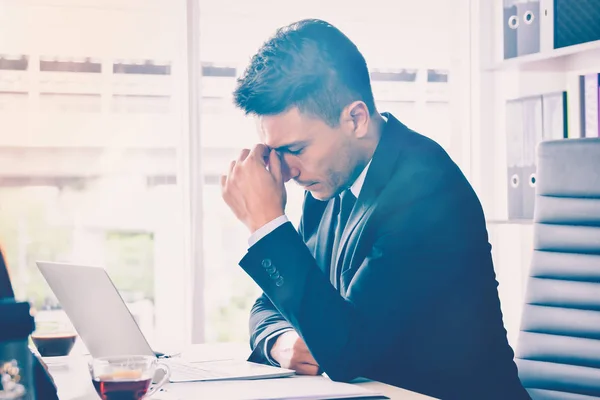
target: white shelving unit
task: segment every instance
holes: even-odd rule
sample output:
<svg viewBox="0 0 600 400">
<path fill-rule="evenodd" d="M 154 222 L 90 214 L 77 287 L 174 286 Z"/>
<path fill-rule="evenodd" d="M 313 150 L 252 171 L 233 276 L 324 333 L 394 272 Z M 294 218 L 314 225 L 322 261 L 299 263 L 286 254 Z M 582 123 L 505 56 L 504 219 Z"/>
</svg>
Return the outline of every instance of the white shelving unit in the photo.
<svg viewBox="0 0 600 400">
<path fill-rule="evenodd" d="M 561 70 L 578 69 L 582 67 L 585 69 L 586 63 L 591 63 L 592 68 L 595 63 L 600 52 L 600 41 L 595 41 L 577 45 L 561 48 L 546 52 L 542 52 L 494 62 L 482 66 L 483 70 L 495 71 L 515 69 L 523 71 L 531 71 L 549 69 Z"/>
<path fill-rule="evenodd" d="M 471 0 L 471 68 L 472 72 L 471 91 L 471 123 L 472 127 L 471 146 L 472 182 L 482 202 L 487 219 L 503 310 L 505 326 L 508 332 L 509 341 L 515 346 L 519 328 L 525 285 L 531 258 L 533 242 L 533 224 L 526 221 L 507 221 L 507 184 L 505 104 L 507 100 L 553 92 L 567 91 L 568 129 L 570 137 L 580 137 L 579 75 L 600 71 L 600 41 L 592 42 L 551 51 L 503 60 L 502 0 Z"/>
</svg>

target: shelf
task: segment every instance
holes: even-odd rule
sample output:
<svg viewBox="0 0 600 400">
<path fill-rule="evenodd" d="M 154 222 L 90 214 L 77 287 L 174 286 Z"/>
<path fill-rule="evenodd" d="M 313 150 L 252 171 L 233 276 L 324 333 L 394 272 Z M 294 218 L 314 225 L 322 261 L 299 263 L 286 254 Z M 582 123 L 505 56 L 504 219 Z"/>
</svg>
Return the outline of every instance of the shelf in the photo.
<svg viewBox="0 0 600 400">
<path fill-rule="evenodd" d="M 562 48 L 546 52 L 527 55 L 500 61 L 483 67 L 484 71 L 523 70 L 575 70 L 580 68 L 585 69 L 592 59 L 590 68 L 594 68 L 593 64 L 600 65 L 600 40 Z"/>
</svg>

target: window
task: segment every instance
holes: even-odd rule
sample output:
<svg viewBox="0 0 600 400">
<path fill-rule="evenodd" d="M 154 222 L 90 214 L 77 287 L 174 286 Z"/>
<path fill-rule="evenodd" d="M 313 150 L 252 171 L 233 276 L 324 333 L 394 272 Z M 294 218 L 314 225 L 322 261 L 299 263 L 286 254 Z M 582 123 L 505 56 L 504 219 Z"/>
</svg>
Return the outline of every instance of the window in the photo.
<svg viewBox="0 0 600 400">
<path fill-rule="evenodd" d="M 171 66 L 167 63 L 158 63 L 151 59 L 147 60 L 133 61 L 117 61 L 113 63 L 113 74 L 130 74 L 153 75 L 170 75 Z"/>
<path fill-rule="evenodd" d="M 374 15 L 340 1 L 308 1 L 280 4 L 272 1 L 200 0 L 200 51 L 201 95 L 200 114 L 202 193 L 201 226 L 191 227 L 185 204 L 199 199 L 189 199 L 184 189 L 189 173 L 181 161 L 190 150 L 183 144 L 189 138 L 186 120 L 188 109 L 186 2 L 182 0 L 89 0 L 4 1 L 0 22 L 0 242 L 5 249 L 18 298 L 29 299 L 43 318 L 65 317 L 35 266 L 35 260 L 65 261 L 105 266 L 151 343 L 187 342 L 191 325 L 203 327 L 191 340 L 248 342 L 248 313 L 260 290 L 237 264 L 247 249 L 248 231 L 237 221 L 221 199 L 219 178 L 242 148 L 251 146 L 258 140 L 255 122 L 233 106 L 232 91 L 249 58 L 278 27 L 306 17 L 324 18 L 343 30 L 361 49 L 370 68 L 378 110 L 389 111 L 410 127 L 439 141 L 460 164 L 464 153 L 457 136 L 463 134 L 465 128 L 452 111 L 465 105 L 450 88 L 464 86 L 464 71 L 453 54 L 464 25 L 453 3 L 445 0 L 411 1 L 374 1 Z M 302 190 L 291 181 L 288 186 L 287 216 L 297 226 L 303 198 Z M 202 231 L 201 264 L 186 256 L 189 230 Z M 204 298 L 204 312 L 191 316 L 201 321 L 188 321 L 191 281 L 195 281 L 195 299 Z M 203 280 L 192 280 L 191 262 L 203 274 Z"/>
<path fill-rule="evenodd" d="M 185 277 L 183 195 L 180 162 L 182 137 L 186 134 L 183 114 L 186 95 L 185 1 L 98 1 L 91 7 L 91 2 L 42 0 L 3 2 L 0 18 L 0 55 L 0 80 L 0 241 L 5 251 L 17 296 L 32 303 L 39 319 L 62 319 L 65 315 L 35 266 L 35 260 L 60 261 L 104 266 L 107 270 L 133 314 L 152 344 L 179 343 L 186 340 L 185 315 Z"/>
<path fill-rule="evenodd" d="M 40 71 L 68 72 L 71 73 L 100 73 L 102 65 L 99 59 L 93 60 L 89 58 L 79 59 L 75 59 L 56 57 L 49 57 L 40 57 L 39 68 Z"/>
<path fill-rule="evenodd" d="M 19 55 L 15 56 L 9 55 L 0 55 L 0 70 L 21 70 L 19 71 L 27 70 L 28 62 L 28 57 L 24 55 Z"/>
</svg>

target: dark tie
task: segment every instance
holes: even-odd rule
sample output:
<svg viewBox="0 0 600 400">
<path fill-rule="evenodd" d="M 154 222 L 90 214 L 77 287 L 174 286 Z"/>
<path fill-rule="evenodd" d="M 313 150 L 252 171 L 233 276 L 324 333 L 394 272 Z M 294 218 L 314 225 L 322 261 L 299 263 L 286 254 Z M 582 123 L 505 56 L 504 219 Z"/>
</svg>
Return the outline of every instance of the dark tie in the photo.
<svg viewBox="0 0 600 400">
<path fill-rule="evenodd" d="M 330 272 L 330 279 L 334 287 L 338 288 L 339 274 L 336 261 L 339 248 L 342 244 L 340 243 L 342 235 L 348 219 L 356 200 L 350 189 L 346 189 L 335 199 L 336 203 L 335 208 L 338 212 L 334 225 L 334 236 L 332 250 L 332 258 Z"/>
</svg>

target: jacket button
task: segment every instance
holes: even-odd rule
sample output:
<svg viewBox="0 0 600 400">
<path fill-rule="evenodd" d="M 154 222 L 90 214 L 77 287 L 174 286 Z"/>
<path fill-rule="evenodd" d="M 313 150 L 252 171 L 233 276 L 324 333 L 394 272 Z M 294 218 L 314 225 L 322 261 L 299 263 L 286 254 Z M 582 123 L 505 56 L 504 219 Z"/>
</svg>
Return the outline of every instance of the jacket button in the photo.
<svg viewBox="0 0 600 400">
<path fill-rule="evenodd" d="M 278 271 L 274 271 L 274 272 L 270 274 L 270 278 L 274 280 L 278 279 L 280 277 L 280 273 Z"/>
<path fill-rule="evenodd" d="M 281 287 L 284 283 L 284 280 L 282 276 L 278 276 L 280 277 L 276 279 L 275 284 L 277 287 Z"/>
<path fill-rule="evenodd" d="M 262 263 L 262 267 L 266 269 L 270 267 L 271 267 L 272 263 L 270 259 L 263 259 L 261 265 Z"/>
<path fill-rule="evenodd" d="M 275 266 L 274 265 L 270 267 L 265 270 L 267 273 L 271 275 L 272 274 L 276 272 L 277 270 Z"/>
</svg>

